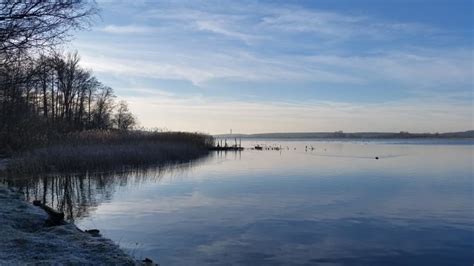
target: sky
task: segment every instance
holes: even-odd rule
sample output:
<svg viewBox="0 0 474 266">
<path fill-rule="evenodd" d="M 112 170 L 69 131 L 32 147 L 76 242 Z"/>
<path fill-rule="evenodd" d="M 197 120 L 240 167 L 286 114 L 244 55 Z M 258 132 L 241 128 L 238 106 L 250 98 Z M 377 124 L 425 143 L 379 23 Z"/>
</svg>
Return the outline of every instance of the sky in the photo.
<svg viewBox="0 0 474 266">
<path fill-rule="evenodd" d="M 119 98 L 127 101 L 142 127 L 210 133 L 227 133 L 232 129 L 234 133 L 335 131 L 342 130 L 346 132 L 375 131 L 444 132 L 474 129 L 473 108 L 474 98 L 473 1 L 450 0 L 387 0 L 254 1 L 97 1 L 102 13 L 90 29 L 76 34 L 69 47 L 80 52 L 83 66 L 92 70 L 103 83 L 112 87 Z"/>
</svg>

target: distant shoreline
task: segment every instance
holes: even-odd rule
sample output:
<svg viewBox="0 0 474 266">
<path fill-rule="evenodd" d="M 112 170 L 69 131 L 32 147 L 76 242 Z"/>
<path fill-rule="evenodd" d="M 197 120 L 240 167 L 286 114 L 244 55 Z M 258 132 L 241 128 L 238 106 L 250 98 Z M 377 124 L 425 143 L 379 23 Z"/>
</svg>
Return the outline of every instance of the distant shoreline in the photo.
<svg viewBox="0 0 474 266">
<path fill-rule="evenodd" d="M 231 138 L 254 139 L 324 139 L 331 140 L 329 139 L 338 140 L 348 139 L 361 140 L 373 140 L 396 139 L 474 139 L 474 130 L 469 131 L 441 133 L 420 133 L 398 132 L 399 133 L 391 132 L 365 132 L 345 133 L 341 131 L 335 132 L 300 132 L 278 133 L 269 133 L 247 134 L 227 134 L 213 135 L 217 138 Z"/>
</svg>

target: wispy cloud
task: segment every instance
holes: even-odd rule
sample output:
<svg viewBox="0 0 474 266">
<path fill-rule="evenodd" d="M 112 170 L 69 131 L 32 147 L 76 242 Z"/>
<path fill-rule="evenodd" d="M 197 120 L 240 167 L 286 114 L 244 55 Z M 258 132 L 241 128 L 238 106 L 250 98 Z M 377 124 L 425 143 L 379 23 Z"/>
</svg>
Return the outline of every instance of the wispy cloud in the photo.
<svg viewBox="0 0 474 266">
<path fill-rule="evenodd" d="M 203 20 L 197 20 L 196 23 L 199 30 L 212 32 L 213 33 L 219 34 L 244 41 L 245 43 L 250 44 L 255 41 L 262 38 L 257 36 L 256 36 L 239 32 L 239 31 L 232 30 L 225 26 L 215 21 Z"/>
<path fill-rule="evenodd" d="M 204 52 L 197 56 L 181 57 L 177 57 L 173 59 L 166 58 L 166 55 L 156 55 L 152 58 L 148 59 L 134 59 L 133 56 L 127 56 L 127 50 L 122 50 L 120 58 L 105 51 L 98 56 L 85 52 L 83 56 L 83 62 L 86 67 L 93 69 L 98 72 L 105 72 L 133 76 L 139 76 L 152 78 L 175 79 L 187 80 L 198 86 L 205 86 L 204 84 L 209 81 L 222 79 L 239 81 L 275 81 L 279 80 L 288 82 L 292 81 L 307 82 L 311 81 L 318 82 L 341 83 L 359 83 L 363 81 L 358 77 L 350 74 L 340 73 L 322 68 L 315 68 L 310 66 L 306 63 L 302 66 L 303 61 L 285 61 L 284 58 L 276 60 L 266 60 L 240 54 L 219 54 Z"/>
<path fill-rule="evenodd" d="M 443 49 L 431 50 L 423 50 L 417 49 L 414 51 L 393 51 L 368 55 L 358 56 L 319 55 L 306 57 L 305 60 L 321 67 L 325 66 L 334 68 L 339 71 L 355 73 L 359 76 L 365 76 L 367 81 L 377 79 L 382 80 L 402 82 L 408 85 L 451 85 L 468 84 L 472 82 L 472 56 L 471 51 L 462 49 L 458 50 L 448 50 Z"/>
<path fill-rule="evenodd" d="M 150 52 L 149 56 L 138 59 L 135 51 L 126 47 L 111 49 L 105 49 L 101 47 L 84 45 L 79 44 L 84 55 L 83 60 L 87 66 L 97 71 L 155 78 L 163 78 L 188 80 L 197 85 L 202 85 L 206 82 L 218 79 L 231 79 L 243 81 L 285 81 L 312 82 L 344 84 L 367 84 L 386 81 L 393 84 L 398 83 L 401 88 L 412 89 L 423 87 L 443 86 L 449 89 L 453 89 L 449 86 L 469 85 L 472 81 L 472 56 L 470 51 L 464 49 L 447 51 L 443 49 L 433 50 L 389 51 L 367 55 L 345 56 L 336 54 L 288 56 L 284 54 L 267 57 L 249 52 L 243 52 L 239 49 L 227 49 L 221 52 L 209 51 L 202 51 L 198 53 L 183 49 L 176 53 L 168 47 L 155 47 L 149 51 L 140 49 L 140 54 L 145 55 Z"/>
<path fill-rule="evenodd" d="M 330 39 L 333 43 L 337 39 L 344 39 L 359 37 L 375 39 L 395 39 L 405 36 L 413 36 L 421 33 L 425 34 L 438 32 L 437 28 L 419 23 L 392 21 L 388 21 L 368 16 L 341 13 L 322 10 L 311 10 L 292 5 L 281 7 L 262 3 L 250 5 L 232 3 L 232 9 L 205 10 L 198 8 L 173 8 L 165 10 L 159 9 L 148 10 L 143 16 L 157 20 L 174 21 L 173 27 L 177 24 L 186 25 L 197 24 L 199 30 L 205 29 L 227 36 L 245 40 L 250 36 L 254 38 L 258 37 L 274 40 L 286 34 L 309 34 L 326 39 Z"/>
<path fill-rule="evenodd" d="M 422 32 L 433 32 L 437 30 L 429 26 L 416 23 L 405 23 L 385 21 L 365 16 L 351 15 L 333 12 L 313 10 L 308 10 L 300 8 L 291 7 L 289 8 L 272 8 L 262 14 L 262 21 L 259 25 L 262 29 L 284 31 L 290 33 L 308 33 L 317 34 L 325 38 L 338 38 L 345 39 L 359 37 L 378 39 L 388 38 L 392 39 L 408 34 L 412 35 Z"/>
<path fill-rule="evenodd" d="M 99 29 L 100 31 L 108 33 L 117 34 L 143 34 L 152 33 L 156 31 L 157 31 L 157 29 L 152 27 L 136 25 L 107 25 L 104 27 Z"/>
<path fill-rule="evenodd" d="M 292 33 L 293 32 L 310 32 L 336 36 L 346 36 L 354 33 L 355 26 L 361 26 L 357 24 L 368 20 L 364 17 L 355 17 L 343 15 L 335 13 L 318 11 L 308 11 L 300 9 L 290 8 L 292 9 L 272 9 L 267 13 L 263 14 L 262 22 L 259 25 L 260 27 L 275 30 L 280 30 Z"/>
</svg>

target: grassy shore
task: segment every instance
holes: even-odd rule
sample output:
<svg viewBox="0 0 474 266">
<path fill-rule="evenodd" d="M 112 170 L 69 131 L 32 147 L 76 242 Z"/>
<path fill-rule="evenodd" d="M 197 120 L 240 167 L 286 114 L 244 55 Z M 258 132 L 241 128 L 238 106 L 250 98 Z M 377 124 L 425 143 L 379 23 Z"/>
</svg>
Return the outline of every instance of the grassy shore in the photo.
<svg viewBox="0 0 474 266">
<path fill-rule="evenodd" d="M 208 135 L 195 133 L 175 132 L 124 131 L 110 130 L 112 131 L 86 131 L 67 135 L 53 143 L 46 146 L 14 154 L 10 160 L 5 170 L 8 174 L 30 174 L 60 172 L 74 172 L 117 169 L 147 165 L 157 165 L 183 162 L 198 158 L 207 154 L 213 145 L 213 138 Z"/>
</svg>

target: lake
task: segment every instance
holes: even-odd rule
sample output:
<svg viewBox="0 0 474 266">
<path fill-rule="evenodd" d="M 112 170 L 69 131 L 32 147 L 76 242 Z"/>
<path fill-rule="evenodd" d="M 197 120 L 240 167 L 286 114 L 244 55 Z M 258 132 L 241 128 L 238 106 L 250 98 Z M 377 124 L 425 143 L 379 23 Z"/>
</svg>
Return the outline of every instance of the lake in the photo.
<svg viewBox="0 0 474 266">
<path fill-rule="evenodd" d="M 66 213 L 82 229 L 96 228 L 138 258 L 148 257 L 163 265 L 470 265 L 474 264 L 473 141 L 377 141 L 245 140 L 242 145 L 249 148 L 257 144 L 282 148 L 278 150 L 245 150 L 241 152 L 215 152 L 200 160 L 176 166 L 133 171 L 125 173 L 66 176 L 47 176 L 22 182 L 10 182 L 24 190 L 30 200 L 41 199 Z"/>
</svg>

